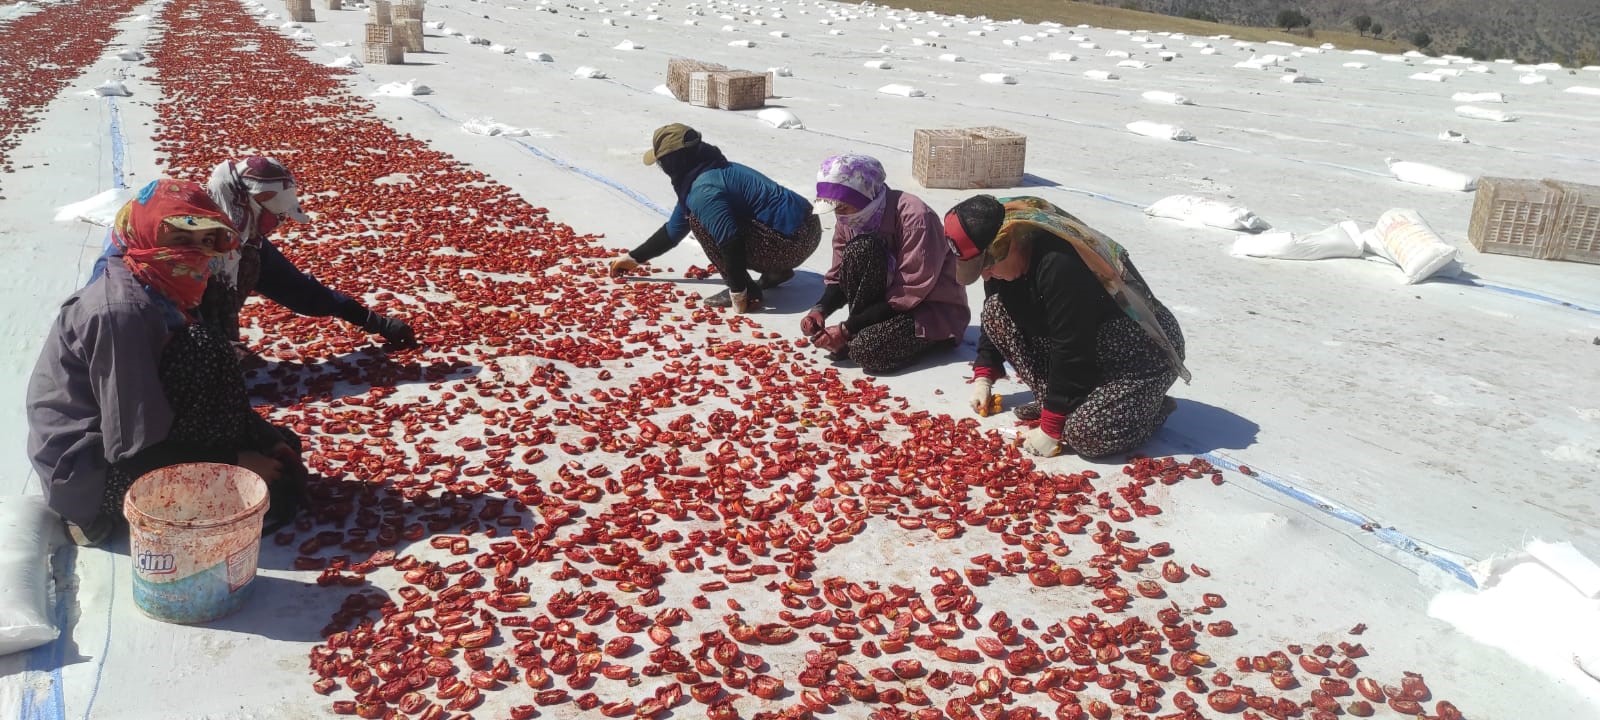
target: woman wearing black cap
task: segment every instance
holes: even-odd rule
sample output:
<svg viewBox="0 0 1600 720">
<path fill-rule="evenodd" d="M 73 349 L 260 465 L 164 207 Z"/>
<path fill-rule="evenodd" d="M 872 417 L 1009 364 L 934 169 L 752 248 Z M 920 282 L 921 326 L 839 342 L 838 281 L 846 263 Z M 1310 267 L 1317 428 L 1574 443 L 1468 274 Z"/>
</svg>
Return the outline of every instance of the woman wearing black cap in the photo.
<svg viewBox="0 0 1600 720">
<path fill-rule="evenodd" d="M 699 131 L 677 122 L 655 130 L 651 149 L 643 155 L 645 165 L 658 164 L 670 179 L 678 201 L 669 220 L 642 245 L 611 262 L 611 274 L 619 276 L 671 250 L 692 232 L 727 284 L 726 290 L 705 300 L 710 307 L 733 307 L 739 314 L 760 307 L 762 289 L 774 287 L 793 277 L 795 269 L 811 255 L 820 244 L 821 226 L 810 201 L 749 167 L 728 161 L 719 148 L 702 141 Z M 750 270 L 763 273 L 759 282 L 750 279 Z"/>
<path fill-rule="evenodd" d="M 1165 394 L 1179 377 L 1188 380 L 1182 331 L 1170 311 L 1155 298 L 1121 246 L 1045 200 L 1029 197 L 999 199 L 981 194 L 960 203 L 945 216 L 945 231 L 960 258 L 958 277 L 965 284 L 986 279 L 972 406 L 980 413 L 986 411 L 994 381 L 1004 375 L 1004 362 L 1009 362 L 1034 393 L 1035 400 L 1014 410 L 1021 419 L 1040 419 L 1040 426 L 1024 434 L 1023 449 L 1046 458 L 1064 451 L 1095 459 L 1133 450 L 1153 435 L 1176 406 Z"/>
</svg>

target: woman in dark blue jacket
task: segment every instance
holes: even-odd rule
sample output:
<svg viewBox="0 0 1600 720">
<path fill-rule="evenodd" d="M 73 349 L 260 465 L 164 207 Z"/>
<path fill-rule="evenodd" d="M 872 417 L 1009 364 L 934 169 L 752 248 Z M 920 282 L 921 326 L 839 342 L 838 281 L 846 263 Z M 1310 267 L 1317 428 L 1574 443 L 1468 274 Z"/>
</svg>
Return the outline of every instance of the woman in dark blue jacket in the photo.
<svg viewBox="0 0 1600 720">
<path fill-rule="evenodd" d="M 692 232 L 727 283 L 727 290 L 705 300 L 710 307 L 731 307 L 741 313 L 760 307 L 762 289 L 774 287 L 794 276 L 794 270 L 818 248 L 821 236 L 820 220 L 812 211 L 812 202 L 749 167 L 728 161 L 718 148 L 702 141 L 699 131 L 676 123 L 661 127 L 653 134 L 652 149 L 644 154 L 644 164 L 658 164 L 670 178 L 678 201 L 671 217 L 649 240 L 610 263 L 613 276 L 628 272 L 674 248 Z M 751 280 L 750 270 L 762 273 L 760 281 Z"/>
</svg>

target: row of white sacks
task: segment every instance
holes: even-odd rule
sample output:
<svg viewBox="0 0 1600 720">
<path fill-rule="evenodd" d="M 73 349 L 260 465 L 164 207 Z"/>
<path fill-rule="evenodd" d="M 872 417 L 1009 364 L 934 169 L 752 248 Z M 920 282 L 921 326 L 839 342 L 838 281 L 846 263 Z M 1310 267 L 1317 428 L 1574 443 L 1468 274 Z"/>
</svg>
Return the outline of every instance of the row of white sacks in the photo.
<svg viewBox="0 0 1600 720">
<path fill-rule="evenodd" d="M 1414 209 L 1392 209 L 1379 217 L 1374 227 L 1364 230 L 1356 222 L 1346 221 L 1315 233 L 1264 232 L 1272 227 L 1249 209 L 1225 202 L 1192 195 L 1173 195 L 1158 201 L 1145 210 L 1147 215 L 1195 225 L 1242 231 L 1232 247 L 1231 254 L 1243 257 L 1306 260 L 1367 257 L 1399 267 L 1405 284 L 1415 284 L 1440 274 L 1453 275 L 1452 268 L 1459 269 L 1457 249 L 1442 239 Z"/>
</svg>

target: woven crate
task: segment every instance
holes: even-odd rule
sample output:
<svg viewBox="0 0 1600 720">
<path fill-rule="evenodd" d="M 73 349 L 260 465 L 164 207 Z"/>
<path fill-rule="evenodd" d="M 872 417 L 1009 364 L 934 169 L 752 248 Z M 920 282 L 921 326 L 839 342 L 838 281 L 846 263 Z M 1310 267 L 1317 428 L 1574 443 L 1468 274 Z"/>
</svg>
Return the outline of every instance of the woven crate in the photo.
<svg viewBox="0 0 1600 720">
<path fill-rule="evenodd" d="M 424 38 L 423 21 L 419 19 L 396 19 L 394 26 L 394 42 L 402 48 L 404 52 L 424 52 Z"/>
<path fill-rule="evenodd" d="M 311 0 L 285 0 L 285 8 L 289 11 L 293 11 L 300 8 L 311 8 Z"/>
<path fill-rule="evenodd" d="M 288 9 L 288 17 L 290 21 L 304 23 L 316 21 L 315 9 L 307 5 L 305 6 L 295 7 Z"/>
<path fill-rule="evenodd" d="M 726 71 L 726 67 L 718 64 L 701 62 L 696 60 L 685 58 L 672 58 L 668 60 L 667 86 L 672 93 L 679 101 L 690 101 L 690 74 L 697 72 Z"/>
<path fill-rule="evenodd" d="M 714 107 L 725 110 L 746 110 L 764 107 L 767 94 L 767 75 L 740 71 L 711 73 L 711 80 L 716 87 Z"/>
<path fill-rule="evenodd" d="M 718 108 L 718 99 L 717 94 L 719 86 L 714 79 L 720 72 L 693 72 L 688 74 L 688 87 L 685 100 L 690 104 L 699 107 Z"/>
<path fill-rule="evenodd" d="M 386 0 L 371 0 L 369 7 L 372 24 L 383 25 L 392 25 L 391 4 Z"/>
<path fill-rule="evenodd" d="M 404 50 L 396 44 L 388 42 L 378 43 L 364 43 L 364 57 L 363 62 L 367 64 L 404 64 Z"/>
<path fill-rule="evenodd" d="M 766 98 L 777 98 L 774 91 L 775 79 L 775 72 L 768 70 L 765 75 L 765 86 L 764 90 Z"/>
<path fill-rule="evenodd" d="M 1468 232 L 1469 241 L 1479 252 L 1545 259 L 1549 257 L 1549 247 L 1562 191 L 1552 184 L 1535 180 L 1485 177 L 1479 179 Z"/>
<path fill-rule="evenodd" d="M 397 5 L 392 5 L 390 11 L 392 23 L 398 23 L 403 20 L 412 19 L 420 21 L 424 19 L 423 17 L 424 7 L 420 5 L 416 5 L 405 3 Z"/>
<path fill-rule="evenodd" d="M 1023 179 L 1026 150 L 1026 136 L 998 127 L 980 127 L 961 129 L 917 129 L 914 134 L 913 153 L 913 173 L 916 180 L 925 187 L 961 189 L 1014 187 L 1020 185 Z"/>
<path fill-rule="evenodd" d="M 342 0 L 326 0 L 326 6 L 329 11 L 337 11 L 342 10 Z"/>
<path fill-rule="evenodd" d="M 395 34 L 393 25 L 382 25 L 369 23 L 365 25 L 365 42 L 370 44 L 387 43 L 393 43 Z"/>
<path fill-rule="evenodd" d="M 1560 189 L 1561 200 L 1551 232 L 1547 256 L 1553 259 L 1594 264 L 1600 264 L 1600 187 L 1567 182 L 1546 181 L 1550 185 Z"/>
</svg>

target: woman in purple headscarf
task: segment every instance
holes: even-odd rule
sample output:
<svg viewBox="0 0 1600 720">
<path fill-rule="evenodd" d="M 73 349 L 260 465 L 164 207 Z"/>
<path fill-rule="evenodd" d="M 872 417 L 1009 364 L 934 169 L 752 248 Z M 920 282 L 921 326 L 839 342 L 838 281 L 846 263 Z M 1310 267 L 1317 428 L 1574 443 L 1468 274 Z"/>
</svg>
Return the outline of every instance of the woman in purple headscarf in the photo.
<svg viewBox="0 0 1600 720">
<path fill-rule="evenodd" d="M 824 277 L 824 294 L 802 320 L 802 332 L 818 347 L 858 363 L 867 373 L 882 374 L 902 369 L 930 350 L 957 345 L 971 319 L 964 288 L 956 278 L 957 258 L 943 233 L 939 217 L 917 196 L 888 188 L 881 162 L 866 155 L 846 154 L 827 158 L 818 172 L 816 212 L 836 214 L 832 265 Z M 825 319 L 842 307 L 849 307 L 844 321 L 828 326 Z"/>
</svg>

